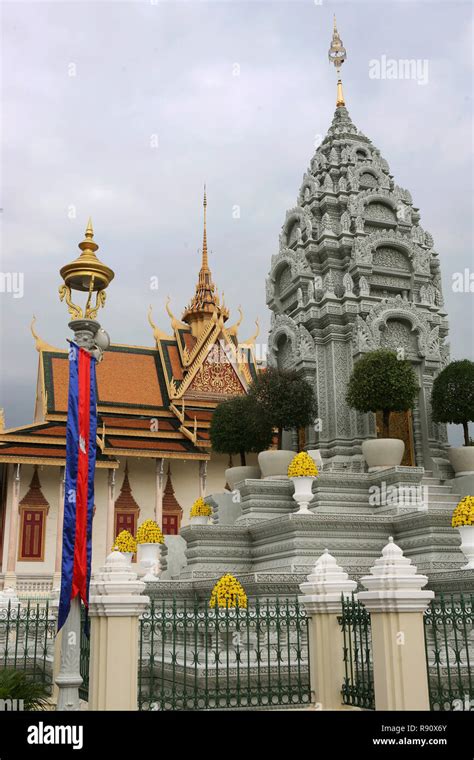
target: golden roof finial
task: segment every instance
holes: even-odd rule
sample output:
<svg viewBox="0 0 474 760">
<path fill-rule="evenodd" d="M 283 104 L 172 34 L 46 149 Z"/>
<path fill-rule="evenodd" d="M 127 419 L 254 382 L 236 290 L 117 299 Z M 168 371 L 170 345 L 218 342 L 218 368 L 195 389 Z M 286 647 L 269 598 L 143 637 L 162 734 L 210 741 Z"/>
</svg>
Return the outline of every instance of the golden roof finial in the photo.
<svg viewBox="0 0 474 760">
<path fill-rule="evenodd" d="M 220 305 L 215 285 L 213 283 L 208 261 L 207 230 L 207 202 L 206 185 L 204 185 L 203 206 L 204 216 L 203 235 L 202 264 L 199 273 L 195 293 L 189 304 L 184 311 L 182 319 L 190 325 L 194 336 L 198 337 L 207 322 L 213 318 L 213 313 L 216 311 L 223 316 L 225 321 L 228 317 L 228 312 L 224 304 Z"/>
<path fill-rule="evenodd" d="M 203 237 L 202 260 L 202 269 L 208 270 L 209 266 L 208 265 L 207 234 L 207 224 L 206 215 L 207 203 L 206 188 L 206 184 L 204 184 L 203 207 Z"/>
<path fill-rule="evenodd" d="M 337 89 L 337 94 L 336 107 L 340 107 L 345 106 L 345 102 L 343 93 L 342 82 L 340 76 L 340 70 L 342 65 L 347 58 L 347 54 L 337 29 L 336 18 L 334 14 L 333 34 L 330 47 L 328 53 L 329 62 L 334 64 L 338 76 Z"/>
</svg>

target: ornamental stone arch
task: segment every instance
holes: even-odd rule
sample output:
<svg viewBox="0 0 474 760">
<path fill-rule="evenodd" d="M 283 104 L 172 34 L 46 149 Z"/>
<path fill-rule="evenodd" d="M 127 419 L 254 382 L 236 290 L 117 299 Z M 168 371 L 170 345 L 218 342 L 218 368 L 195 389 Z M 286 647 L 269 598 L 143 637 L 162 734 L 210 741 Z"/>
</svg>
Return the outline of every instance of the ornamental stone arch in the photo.
<svg viewBox="0 0 474 760">
<path fill-rule="evenodd" d="M 282 228 L 280 239 L 280 248 L 291 247 L 302 241 L 304 235 L 308 240 L 312 235 L 313 221 L 310 214 L 302 206 L 298 206 L 287 212 L 286 218 Z"/>
<path fill-rule="evenodd" d="M 318 185 L 314 178 L 310 175 L 306 174 L 303 179 L 303 181 L 300 189 L 299 198 L 299 203 L 306 203 L 310 201 L 314 196 L 318 190 Z"/>
<path fill-rule="evenodd" d="M 366 146 L 357 144 L 353 146 L 350 152 L 350 160 L 357 164 L 359 161 L 363 161 L 370 160 L 372 157 L 371 150 Z"/>
<path fill-rule="evenodd" d="M 293 368 L 300 362 L 304 362 L 306 366 L 313 366 L 316 360 L 316 356 L 314 339 L 306 328 L 301 324 L 297 324 L 292 318 L 284 314 L 276 316 L 273 321 L 269 337 L 269 352 L 272 358 L 273 363 L 282 368 Z"/>
<path fill-rule="evenodd" d="M 430 330 L 429 322 L 413 304 L 398 297 L 378 304 L 367 317 L 366 326 L 372 337 L 374 348 L 383 347 L 383 333 L 387 331 L 389 322 L 394 323 L 401 323 L 411 325 L 410 333 L 414 333 L 417 343 L 418 357 L 424 357 L 429 355 L 433 358 L 439 357 L 439 336 L 437 327 Z"/>
<path fill-rule="evenodd" d="M 297 325 L 292 318 L 284 314 L 275 317 L 269 336 L 269 352 L 272 358 L 272 363 L 280 368 L 289 368 L 289 363 L 290 351 L 292 358 L 295 351 L 297 343 Z M 285 367 L 281 366 L 284 362 Z M 292 361 L 291 366 L 294 366 Z"/>
<path fill-rule="evenodd" d="M 369 161 L 356 165 L 353 171 L 361 188 L 372 190 L 375 188 L 389 189 L 389 179 L 380 166 L 370 161 Z M 369 182 L 367 177 L 364 175 L 369 175 L 373 178 L 373 182 Z"/>
<path fill-rule="evenodd" d="M 380 233 L 370 233 L 367 240 L 368 249 L 372 256 L 372 266 L 375 268 L 379 267 L 391 269 L 399 269 L 411 274 L 414 269 L 413 260 L 414 252 L 412 243 L 404 236 L 400 233 L 396 232 L 385 231 Z"/>
</svg>

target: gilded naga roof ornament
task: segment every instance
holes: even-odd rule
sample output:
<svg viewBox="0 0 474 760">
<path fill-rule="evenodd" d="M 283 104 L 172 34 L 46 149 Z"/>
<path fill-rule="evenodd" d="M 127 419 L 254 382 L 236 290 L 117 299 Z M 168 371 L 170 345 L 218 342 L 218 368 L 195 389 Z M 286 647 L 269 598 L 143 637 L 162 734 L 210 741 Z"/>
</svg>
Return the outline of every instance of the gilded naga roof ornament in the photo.
<svg viewBox="0 0 474 760">
<path fill-rule="evenodd" d="M 345 102 L 343 92 L 342 83 L 340 75 L 340 70 L 347 57 L 346 49 L 344 47 L 338 32 L 336 22 L 336 18 L 334 14 L 334 21 L 333 34 L 328 54 L 329 63 L 333 63 L 336 69 L 338 79 L 337 86 L 337 96 L 336 107 L 341 107 L 345 106 Z"/>
<path fill-rule="evenodd" d="M 82 252 L 78 258 L 61 268 L 60 274 L 65 283 L 59 287 L 60 301 L 65 300 L 72 319 L 89 319 L 94 320 L 100 307 L 104 305 L 106 297 L 105 291 L 114 277 L 114 272 L 99 260 L 96 253 L 99 247 L 93 240 L 94 234 L 91 220 L 89 217 L 84 240 L 78 245 Z M 72 290 L 88 293 L 87 301 L 84 309 L 72 302 Z M 95 305 L 92 302 L 92 295 L 95 291 L 96 295 Z"/>
</svg>

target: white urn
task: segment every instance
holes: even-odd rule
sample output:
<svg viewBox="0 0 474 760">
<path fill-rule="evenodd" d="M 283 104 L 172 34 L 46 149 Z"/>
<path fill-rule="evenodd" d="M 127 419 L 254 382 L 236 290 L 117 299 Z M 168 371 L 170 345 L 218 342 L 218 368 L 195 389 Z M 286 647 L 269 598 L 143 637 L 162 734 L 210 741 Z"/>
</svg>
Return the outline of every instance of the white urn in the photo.
<svg viewBox="0 0 474 760">
<path fill-rule="evenodd" d="M 468 561 L 468 563 L 460 569 L 474 569 L 474 525 L 465 525 L 458 528 L 461 538 L 461 550 Z"/>
<path fill-rule="evenodd" d="M 191 516 L 190 519 L 190 524 L 195 525 L 208 525 L 210 520 L 210 517 L 205 515 L 198 515 L 196 516 Z"/>
<path fill-rule="evenodd" d="M 297 477 L 291 477 L 294 487 L 293 499 L 298 503 L 299 508 L 295 514 L 314 514 L 309 510 L 308 506 L 313 497 L 312 489 L 312 485 L 315 478 L 314 476 L 299 476 Z"/>
<path fill-rule="evenodd" d="M 137 558 L 140 565 L 145 570 L 145 574 L 142 579 L 144 581 L 157 581 L 161 572 L 160 556 L 161 556 L 161 543 L 137 543 Z"/>
</svg>

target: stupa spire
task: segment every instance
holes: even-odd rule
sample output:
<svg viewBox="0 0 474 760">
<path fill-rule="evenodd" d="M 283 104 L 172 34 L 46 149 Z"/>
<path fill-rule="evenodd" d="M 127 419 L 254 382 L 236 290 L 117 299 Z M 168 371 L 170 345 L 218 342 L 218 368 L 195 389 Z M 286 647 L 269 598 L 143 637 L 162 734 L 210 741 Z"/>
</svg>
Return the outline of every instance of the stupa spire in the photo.
<svg viewBox="0 0 474 760">
<path fill-rule="evenodd" d="M 340 72 L 341 67 L 347 57 L 346 49 L 344 47 L 337 28 L 336 17 L 334 14 L 333 33 L 331 43 L 328 53 L 328 58 L 330 63 L 333 63 L 336 69 L 338 79 L 337 84 L 337 92 L 336 107 L 345 107 L 345 102 L 343 92 L 342 82 Z"/>
</svg>

